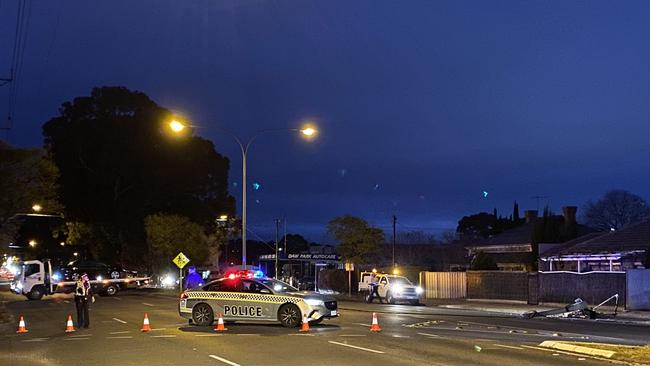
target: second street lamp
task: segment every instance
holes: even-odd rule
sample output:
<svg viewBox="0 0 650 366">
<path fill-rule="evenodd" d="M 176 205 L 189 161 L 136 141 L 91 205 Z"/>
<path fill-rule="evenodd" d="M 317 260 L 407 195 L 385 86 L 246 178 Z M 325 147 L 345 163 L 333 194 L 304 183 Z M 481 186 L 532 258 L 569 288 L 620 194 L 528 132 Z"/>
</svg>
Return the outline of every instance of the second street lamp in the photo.
<svg viewBox="0 0 650 366">
<path fill-rule="evenodd" d="M 298 132 L 304 137 L 309 140 L 315 138 L 318 133 L 317 129 L 310 125 L 306 125 L 301 128 L 291 128 L 269 129 L 257 131 L 246 141 L 241 140 L 238 136 L 228 130 L 218 129 L 218 130 L 228 134 L 236 141 L 240 148 L 242 156 L 242 265 L 245 269 L 247 266 L 246 245 L 247 227 L 247 162 L 248 152 L 252 143 L 259 135 L 270 132 L 278 132 L 283 131 Z M 179 134 L 183 133 L 185 129 L 188 125 L 178 119 L 172 119 L 168 125 L 172 132 Z"/>
</svg>

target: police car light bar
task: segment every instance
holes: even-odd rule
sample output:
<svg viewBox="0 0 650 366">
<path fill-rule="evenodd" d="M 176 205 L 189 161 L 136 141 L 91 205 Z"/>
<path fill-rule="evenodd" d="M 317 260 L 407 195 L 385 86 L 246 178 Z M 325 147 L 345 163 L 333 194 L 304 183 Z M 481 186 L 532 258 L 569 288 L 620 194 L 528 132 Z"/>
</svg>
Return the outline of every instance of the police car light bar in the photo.
<svg viewBox="0 0 650 366">
<path fill-rule="evenodd" d="M 245 278 L 261 278 L 265 277 L 264 273 L 260 270 L 253 271 L 249 270 L 241 270 L 241 271 L 226 273 L 225 277 L 232 280 L 238 278 L 244 277 Z"/>
</svg>

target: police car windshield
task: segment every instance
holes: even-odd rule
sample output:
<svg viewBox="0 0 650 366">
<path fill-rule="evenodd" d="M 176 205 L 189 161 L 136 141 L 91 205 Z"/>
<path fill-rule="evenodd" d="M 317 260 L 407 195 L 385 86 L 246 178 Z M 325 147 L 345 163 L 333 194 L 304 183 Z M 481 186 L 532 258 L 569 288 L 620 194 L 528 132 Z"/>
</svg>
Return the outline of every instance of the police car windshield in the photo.
<svg viewBox="0 0 650 366">
<path fill-rule="evenodd" d="M 275 292 L 294 292 L 299 290 L 295 288 L 284 282 L 278 280 L 272 279 L 259 279 L 259 282 L 263 284 L 271 289 Z"/>
<path fill-rule="evenodd" d="M 392 277 L 391 276 L 390 281 L 392 284 L 407 285 L 412 285 L 412 284 L 407 278 L 403 277 Z"/>
</svg>

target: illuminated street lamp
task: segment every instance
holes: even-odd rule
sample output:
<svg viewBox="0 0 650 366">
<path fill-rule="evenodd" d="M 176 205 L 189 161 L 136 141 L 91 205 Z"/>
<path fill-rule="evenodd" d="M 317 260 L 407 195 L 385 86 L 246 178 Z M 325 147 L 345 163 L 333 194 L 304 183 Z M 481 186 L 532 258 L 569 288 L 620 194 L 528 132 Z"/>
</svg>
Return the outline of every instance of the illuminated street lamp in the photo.
<svg viewBox="0 0 650 366">
<path fill-rule="evenodd" d="M 35 212 L 40 212 L 42 210 L 42 206 L 39 204 L 37 203 L 32 206 L 32 210 Z"/>
<path fill-rule="evenodd" d="M 30 240 L 29 243 L 29 244 L 31 247 L 35 247 L 37 244 L 38 243 L 34 240 Z"/>
<path fill-rule="evenodd" d="M 228 130 L 218 129 L 232 136 L 239 146 L 242 156 L 242 264 L 245 269 L 247 265 L 246 250 L 247 222 L 247 158 L 249 149 L 254 140 L 260 135 L 269 132 L 288 131 L 301 133 L 306 138 L 310 140 L 314 138 L 318 132 L 314 126 L 310 125 L 306 125 L 301 128 L 286 128 L 261 130 L 254 133 L 252 137 L 245 141 L 242 140 L 236 135 Z M 176 119 L 172 119 L 169 123 L 169 127 L 174 133 L 179 134 L 189 125 Z"/>
<path fill-rule="evenodd" d="M 218 219 L 216 220 L 219 222 L 227 222 L 228 220 L 228 215 L 220 215 Z"/>
</svg>

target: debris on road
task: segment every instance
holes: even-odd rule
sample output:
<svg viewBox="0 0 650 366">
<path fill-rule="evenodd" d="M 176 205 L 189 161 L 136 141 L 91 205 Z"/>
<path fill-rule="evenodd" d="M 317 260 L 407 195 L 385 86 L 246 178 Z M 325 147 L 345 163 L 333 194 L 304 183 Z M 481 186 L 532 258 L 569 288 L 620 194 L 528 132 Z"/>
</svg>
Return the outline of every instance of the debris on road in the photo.
<svg viewBox="0 0 650 366">
<path fill-rule="evenodd" d="M 612 318 L 617 315 L 618 303 L 619 294 L 615 294 L 599 304 L 592 308 L 590 308 L 586 302 L 579 298 L 576 299 L 573 303 L 560 308 L 543 311 L 533 311 L 522 314 L 522 317 L 529 319 L 536 317 L 559 317 L 570 318 L 593 319 L 599 319 Z M 613 314 L 607 314 L 597 311 L 597 309 L 615 299 L 615 306 Z"/>
</svg>

